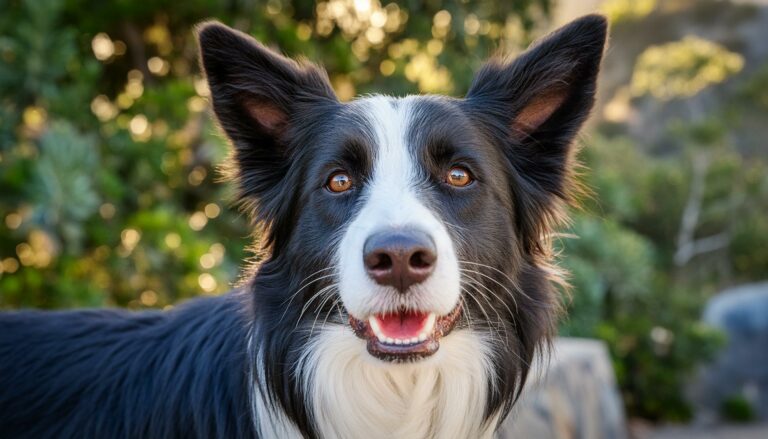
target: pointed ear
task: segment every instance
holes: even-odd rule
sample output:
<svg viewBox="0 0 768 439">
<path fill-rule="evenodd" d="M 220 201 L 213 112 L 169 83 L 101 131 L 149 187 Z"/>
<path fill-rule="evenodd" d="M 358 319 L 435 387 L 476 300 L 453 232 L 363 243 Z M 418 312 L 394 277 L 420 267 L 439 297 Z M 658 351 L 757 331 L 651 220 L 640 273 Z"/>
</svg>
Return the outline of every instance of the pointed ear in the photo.
<svg viewBox="0 0 768 439">
<path fill-rule="evenodd" d="M 574 21 L 535 43 L 514 61 L 493 60 L 484 66 L 476 75 L 465 101 L 469 113 L 478 119 L 502 150 L 512 167 L 513 184 L 519 210 L 517 220 L 529 245 L 535 248 L 539 247 L 540 236 L 547 233 L 548 226 L 557 219 L 562 201 L 568 198 L 571 168 L 571 145 L 578 131 L 590 113 L 595 99 L 596 81 L 607 37 L 607 22 L 603 16 L 589 15 Z"/>
<path fill-rule="evenodd" d="M 595 85 L 607 35 L 607 23 L 604 17 L 597 15 L 589 15 L 576 20 L 538 41 L 511 63 L 496 59 L 489 62 L 478 72 L 467 95 L 467 100 L 491 105 L 489 110 L 506 120 L 509 138 L 518 143 L 570 140 L 588 114 L 594 101 Z"/>
<path fill-rule="evenodd" d="M 221 127 L 233 143 L 233 176 L 239 185 L 241 201 L 258 206 L 257 218 L 270 224 L 278 213 L 277 206 L 273 206 L 277 188 L 286 186 L 279 184 L 288 173 L 292 144 L 297 132 L 301 132 L 301 124 L 331 106 L 339 105 L 325 71 L 309 62 L 296 62 L 267 48 L 249 36 L 219 23 L 213 22 L 200 25 L 197 34 L 199 42 L 201 63 L 210 88 L 214 112 Z"/>
<path fill-rule="evenodd" d="M 267 48 L 248 35 L 216 22 L 199 25 L 198 34 L 201 62 L 210 87 L 215 112 L 224 129 L 233 141 L 254 138 L 271 138 L 278 142 L 284 137 L 291 120 L 302 106 L 324 101 L 338 102 L 324 70 L 308 62 L 300 63 L 285 57 Z"/>
</svg>

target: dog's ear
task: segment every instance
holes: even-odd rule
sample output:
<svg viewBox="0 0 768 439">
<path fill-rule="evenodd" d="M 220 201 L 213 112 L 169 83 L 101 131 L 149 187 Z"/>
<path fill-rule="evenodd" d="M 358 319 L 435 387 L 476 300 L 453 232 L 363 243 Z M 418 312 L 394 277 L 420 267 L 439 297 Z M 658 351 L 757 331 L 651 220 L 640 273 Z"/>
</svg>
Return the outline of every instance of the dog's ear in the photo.
<svg viewBox="0 0 768 439">
<path fill-rule="evenodd" d="M 324 70 L 308 62 L 300 63 L 285 57 L 267 48 L 248 35 L 216 22 L 199 25 L 198 34 L 201 60 L 210 88 L 215 112 L 226 133 L 237 145 L 238 141 L 266 140 L 279 144 L 284 144 L 288 135 L 290 122 L 304 106 L 324 102 L 338 102 Z"/>
<path fill-rule="evenodd" d="M 269 204 L 281 198 L 274 192 L 285 186 L 280 184 L 288 173 L 294 138 L 301 130 L 299 121 L 305 123 L 315 115 L 328 113 L 322 110 L 339 104 L 324 70 L 307 62 L 296 62 L 267 48 L 249 36 L 219 23 L 200 24 L 197 31 L 202 66 L 210 88 L 214 112 L 221 126 L 233 144 L 234 176 L 239 185 L 241 201 L 255 205 L 257 219 L 270 223 L 274 221 L 279 206 Z"/>
<path fill-rule="evenodd" d="M 485 128 L 503 148 L 504 153 L 513 169 L 518 218 L 527 246 L 539 247 L 540 235 L 548 233 L 546 229 L 558 216 L 562 199 L 567 201 L 572 163 L 571 145 L 578 131 L 589 114 L 595 99 L 596 81 L 607 36 L 607 22 L 603 16 L 589 15 L 574 21 L 535 43 L 512 62 L 494 60 L 486 64 L 477 74 L 464 101 L 471 115 L 477 117 Z"/>
</svg>

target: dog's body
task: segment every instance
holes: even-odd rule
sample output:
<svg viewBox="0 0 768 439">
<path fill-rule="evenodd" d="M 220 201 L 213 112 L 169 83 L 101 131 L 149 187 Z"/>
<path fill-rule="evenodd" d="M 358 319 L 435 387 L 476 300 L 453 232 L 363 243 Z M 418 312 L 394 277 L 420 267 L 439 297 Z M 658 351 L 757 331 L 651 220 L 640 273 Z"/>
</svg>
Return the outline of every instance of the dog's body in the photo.
<svg viewBox="0 0 768 439">
<path fill-rule="evenodd" d="M 511 63 L 491 62 L 478 74 L 466 99 L 420 96 L 397 99 L 377 95 L 340 104 L 322 71 L 311 65 L 293 63 L 223 25 L 209 24 L 200 29 L 201 54 L 218 120 L 234 145 L 234 174 L 242 200 L 261 227 L 269 256 L 242 289 L 219 298 L 199 299 L 165 313 L 134 314 L 113 311 L 27 312 L 0 315 L 0 437 L 210 438 L 214 437 L 433 438 L 490 437 L 522 390 L 533 357 L 552 335 L 559 302 L 552 283 L 559 279 L 550 262 L 549 236 L 569 195 L 573 139 L 592 106 L 606 32 L 605 19 L 589 15 L 545 39 Z"/>
<path fill-rule="evenodd" d="M 69 312 L 26 312 L 4 315 L 0 319 L 0 418 L 0 438 L 223 438 L 254 437 L 254 426 L 251 420 L 246 365 L 247 320 L 241 310 L 243 304 L 233 294 L 222 297 L 194 300 L 170 312 L 136 313 L 101 310 Z"/>
</svg>

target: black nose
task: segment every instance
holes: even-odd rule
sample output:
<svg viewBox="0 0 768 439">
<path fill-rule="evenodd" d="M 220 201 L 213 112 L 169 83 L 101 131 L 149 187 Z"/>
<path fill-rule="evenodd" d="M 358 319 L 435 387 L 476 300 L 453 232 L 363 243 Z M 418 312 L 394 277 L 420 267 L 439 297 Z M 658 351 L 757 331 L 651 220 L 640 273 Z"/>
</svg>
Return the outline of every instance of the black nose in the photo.
<svg viewBox="0 0 768 439">
<path fill-rule="evenodd" d="M 375 233 L 366 240 L 363 251 L 364 263 L 367 272 L 372 279 L 381 285 L 391 286 L 404 293 L 412 285 L 424 281 L 433 271 L 437 256 L 434 243 L 430 236 L 424 232 L 413 230 L 388 230 Z"/>
</svg>

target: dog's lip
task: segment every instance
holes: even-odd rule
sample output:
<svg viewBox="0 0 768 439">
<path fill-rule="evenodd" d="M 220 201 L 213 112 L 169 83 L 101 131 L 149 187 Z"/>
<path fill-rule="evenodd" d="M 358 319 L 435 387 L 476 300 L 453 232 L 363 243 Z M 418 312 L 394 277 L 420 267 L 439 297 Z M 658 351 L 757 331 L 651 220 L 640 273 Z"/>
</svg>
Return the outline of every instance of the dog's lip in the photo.
<svg viewBox="0 0 768 439">
<path fill-rule="evenodd" d="M 439 349 L 441 338 L 449 334 L 454 328 L 459 319 L 462 310 L 461 305 L 457 304 L 452 311 L 447 314 L 439 316 L 432 312 L 420 311 L 398 311 L 398 313 L 412 313 L 423 314 L 423 321 L 416 337 L 399 338 L 389 337 L 379 324 L 382 315 L 374 315 L 365 320 L 349 315 L 349 321 L 350 325 L 358 337 L 367 341 L 367 350 L 372 356 L 385 361 L 399 362 L 416 360 L 433 355 Z"/>
</svg>

